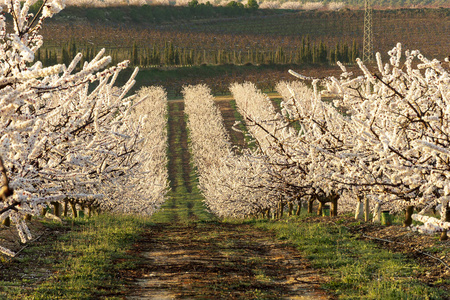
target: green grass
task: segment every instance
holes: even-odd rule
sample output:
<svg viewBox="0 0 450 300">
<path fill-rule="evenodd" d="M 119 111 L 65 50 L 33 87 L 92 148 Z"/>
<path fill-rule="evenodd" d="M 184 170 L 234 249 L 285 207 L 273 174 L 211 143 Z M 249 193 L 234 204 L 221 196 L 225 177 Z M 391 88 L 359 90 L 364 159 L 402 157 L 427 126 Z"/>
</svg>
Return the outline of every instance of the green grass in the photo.
<svg viewBox="0 0 450 300">
<path fill-rule="evenodd" d="M 132 267 L 126 251 L 130 249 L 142 231 L 144 226 L 149 224 L 148 219 L 128 216 L 118 216 L 102 215 L 91 219 L 87 219 L 81 227 L 65 236 L 56 246 L 58 251 L 67 255 L 67 259 L 62 261 L 58 268 L 65 271 L 60 275 L 55 277 L 40 286 L 35 292 L 34 299 L 52 299 L 60 297 L 66 299 L 89 299 L 106 295 L 112 292 L 118 292 L 121 288 L 121 282 L 115 275 L 118 270 Z M 127 265 L 119 264 L 117 260 L 127 258 Z"/>
<path fill-rule="evenodd" d="M 236 80 L 235 76 L 244 78 L 249 75 L 266 73 L 270 74 L 278 71 L 287 74 L 288 69 L 297 69 L 298 65 L 244 65 L 240 66 L 232 65 L 203 65 L 199 66 L 170 68 L 159 68 L 141 69 L 136 77 L 136 84 L 130 92 L 130 94 L 140 89 L 141 87 L 158 85 L 165 87 L 168 93 L 169 100 L 173 100 L 182 99 L 181 90 L 184 85 L 204 83 L 211 88 L 214 95 L 219 95 L 229 94 L 228 86 Z M 133 70 L 131 67 L 122 71 L 119 75 L 116 85 L 121 86 L 128 80 Z M 270 86 L 274 87 L 276 83 L 280 79 L 276 77 L 271 82 Z M 308 66 L 303 66 L 303 68 L 314 68 L 313 64 Z"/>
<path fill-rule="evenodd" d="M 160 209 L 152 217 L 152 221 L 158 223 L 173 223 L 178 222 L 185 223 L 195 221 L 209 221 L 215 219 L 205 208 L 203 201 L 204 197 L 198 187 L 198 180 L 196 171 L 191 162 L 189 149 L 183 149 L 181 145 L 189 143 L 189 134 L 186 127 L 181 126 L 186 120 L 185 114 L 178 114 L 181 109 L 180 103 L 169 107 L 170 109 L 168 116 L 169 148 L 168 150 L 169 164 L 169 176 L 171 189 L 168 194 L 167 199 Z"/>
<path fill-rule="evenodd" d="M 177 192 L 171 191 L 168 194 L 168 199 L 156 213 L 152 217 L 152 221 L 156 223 L 169 223 L 174 221 L 184 223 L 195 221 L 209 221 L 215 219 L 205 208 L 203 202 L 203 197 L 197 186 L 192 186 L 192 193 L 184 193 L 179 190 L 185 190 L 185 187 L 179 187 Z"/>
<path fill-rule="evenodd" d="M 366 241 L 359 240 L 353 235 L 348 232 L 346 228 L 340 225 L 332 226 L 321 223 L 314 223 L 304 222 L 304 218 L 291 218 L 275 222 L 264 220 L 252 221 L 256 227 L 273 230 L 277 233 L 278 238 L 288 240 L 298 247 L 306 256 L 315 268 L 319 268 L 331 277 L 331 281 L 322 287 L 338 295 L 340 299 L 445 299 L 446 296 L 443 291 L 426 285 L 415 279 L 425 271 L 413 262 L 405 258 L 402 254 L 394 253 L 381 249 L 374 244 Z"/>
<path fill-rule="evenodd" d="M 101 215 L 87 219 L 68 220 L 65 224 L 51 230 L 70 230 L 70 232 L 59 237 L 55 243 L 47 243 L 42 247 L 29 247 L 25 252 L 27 256 L 35 254 L 42 256 L 42 266 L 52 266 L 49 271 L 54 273 L 41 284 L 39 278 L 23 279 L 25 275 L 20 275 L 14 282 L 4 282 L 0 283 L 5 288 L 0 290 L 0 299 L 96 299 L 100 298 L 117 299 L 106 296 L 118 293 L 123 290 L 122 283 L 117 271 L 134 267 L 135 258 L 129 256 L 127 252 L 132 246 L 146 226 L 150 224 L 149 218 L 109 215 Z M 23 270 L 24 274 L 31 272 Z M 120 262 L 126 260 L 126 264 Z"/>
</svg>

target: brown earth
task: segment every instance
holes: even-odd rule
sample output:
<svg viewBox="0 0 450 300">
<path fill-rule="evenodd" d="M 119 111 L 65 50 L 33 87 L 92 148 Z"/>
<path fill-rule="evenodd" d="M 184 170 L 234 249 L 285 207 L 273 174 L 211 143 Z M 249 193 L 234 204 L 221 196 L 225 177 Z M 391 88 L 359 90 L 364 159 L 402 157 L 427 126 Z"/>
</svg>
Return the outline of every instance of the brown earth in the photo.
<svg viewBox="0 0 450 300">
<path fill-rule="evenodd" d="M 249 225 L 240 225 L 211 222 L 185 224 L 159 224 L 150 229 L 136 245 L 132 253 L 142 258 L 137 270 L 123 274 L 132 284 L 129 295 L 125 298 L 132 300 L 145 299 L 319 299 L 333 299 L 318 287 L 325 282 L 326 278 L 317 271 L 311 269 L 308 263 L 295 248 L 284 242 L 276 240 L 272 234 L 256 229 Z"/>
</svg>

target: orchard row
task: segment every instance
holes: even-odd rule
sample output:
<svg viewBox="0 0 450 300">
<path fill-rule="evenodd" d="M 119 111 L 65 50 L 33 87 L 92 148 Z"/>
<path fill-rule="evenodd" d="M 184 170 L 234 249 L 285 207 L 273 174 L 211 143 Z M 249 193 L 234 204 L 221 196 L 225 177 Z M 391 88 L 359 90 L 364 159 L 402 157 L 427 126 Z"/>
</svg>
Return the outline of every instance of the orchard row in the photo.
<svg viewBox="0 0 450 300">
<path fill-rule="evenodd" d="M 292 212 L 293 207 L 318 201 L 320 211 L 326 203 L 331 203 L 331 215 L 356 209 L 357 218 L 372 208 L 375 221 L 379 221 L 381 210 L 405 214 L 404 226 L 425 233 L 441 232 L 441 239 L 447 239 L 447 232 L 450 228 L 450 153 L 448 149 L 450 145 L 450 79 L 447 61 L 429 60 L 417 51 L 405 51 L 399 44 L 389 52 L 389 63 L 384 64 L 377 53 L 378 69 L 372 72 L 358 59 L 361 75 L 357 76 L 347 71 L 344 65 L 340 64 L 343 73 L 340 78 L 330 77 L 324 79 L 310 78 L 291 72 L 300 79 L 311 83 L 312 88 L 301 82 L 280 82 L 276 88 L 283 97 L 280 114 L 269 99 L 253 83 L 233 84 L 231 90 L 249 133 L 257 146 L 236 152 L 232 149 L 220 115 L 214 105 L 208 88 L 204 86 L 188 86 L 184 92 L 194 155 L 200 178 L 200 187 L 205 194 L 208 207 L 217 215 L 234 217 L 282 215 L 285 205 Z M 334 99 L 332 103 L 322 101 L 323 92 Z M 424 224 L 419 226 L 411 226 L 414 219 Z M 441 219 L 430 216 L 437 211 Z"/>
</svg>

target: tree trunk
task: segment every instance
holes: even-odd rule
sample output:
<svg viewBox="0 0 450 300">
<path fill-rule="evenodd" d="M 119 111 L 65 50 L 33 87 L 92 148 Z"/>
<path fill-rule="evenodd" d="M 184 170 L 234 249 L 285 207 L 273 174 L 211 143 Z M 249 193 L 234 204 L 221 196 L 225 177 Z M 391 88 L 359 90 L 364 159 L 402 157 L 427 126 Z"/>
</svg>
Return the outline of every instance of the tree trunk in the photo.
<svg viewBox="0 0 450 300">
<path fill-rule="evenodd" d="M 320 201 L 319 202 L 319 207 L 318 205 L 317 215 L 320 216 L 322 215 L 323 207 L 324 203 Z"/>
<path fill-rule="evenodd" d="M 360 220 L 364 218 L 364 207 L 360 197 L 358 195 L 358 200 L 359 200 L 356 207 L 355 214 L 355 218 L 356 220 Z"/>
<path fill-rule="evenodd" d="M 381 221 L 381 205 L 378 203 L 377 202 L 374 209 L 373 222 L 376 223 L 380 223 Z"/>
<path fill-rule="evenodd" d="M 369 214 L 370 214 L 369 199 L 366 197 L 365 196 L 364 203 L 364 216 L 365 222 L 368 222 L 370 217 Z"/>
<path fill-rule="evenodd" d="M 294 206 L 292 201 L 291 200 L 288 204 L 289 209 L 288 214 L 288 216 L 292 216 L 293 212 L 293 206 Z"/>
<path fill-rule="evenodd" d="M 72 201 L 70 201 L 70 205 L 72 210 L 73 218 L 77 218 L 78 216 L 78 215 L 76 207 L 76 203 Z"/>
<path fill-rule="evenodd" d="M 447 202 L 446 206 L 444 222 L 450 222 L 450 208 L 448 203 Z M 448 230 L 444 230 L 441 234 L 440 239 L 440 241 L 443 241 L 448 240 Z M 441 220 L 443 219 L 441 216 Z"/>
<path fill-rule="evenodd" d="M 331 211 L 330 215 L 334 217 L 338 216 L 337 215 L 338 207 L 338 201 L 339 197 L 337 196 L 333 196 L 332 200 L 331 201 Z"/>
<path fill-rule="evenodd" d="M 66 217 L 67 217 L 68 213 L 68 202 L 66 199 L 64 202 L 64 209 L 63 216 Z"/>
<path fill-rule="evenodd" d="M 10 217 L 5 218 L 2 222 L 2 226 L 3 225 L 7 227 L 10 227 L 11 225 L 11 221 Z"/>
<path fill-rule="evenodd" d="M 298 199 L 297 202 L 297 209 L 295 214 L 297 215 L 295 216 L 299 216 L 301 212 L 302 207 L 302 203 L 300 199 Z"/>
<path fill-rule="evenodd" d="M 281 201 L 280 200 L 278 207 L 279 205 L 278 210 L 278 217 L 280 220 L 283 216 L 283 212 L 285 204 Z"/>
<path fill-rule="evenodd" d="M 307 209 L 309 214 L 312 214 L 313 212 L 313 205 L 314 199 L 309 199 L 308 201 L 308 205 Z"/>
<path fill-rule="evenodd" d="M 54 215 L 58 217 L 61 217 L 61 204 L 58 202 L 52 202 L 52 204 L 54 207 Z"/>
<path fill-rule="evenodd" d="M 414 206 L 407 206 L 406 210 L 405 211 L 405 219 L 403 223 L 403 227 L 408 227 L 412 224 L 412 220 L 413 221 L 411 216 L 412 216 L 414 210 Z"/>
</svg>

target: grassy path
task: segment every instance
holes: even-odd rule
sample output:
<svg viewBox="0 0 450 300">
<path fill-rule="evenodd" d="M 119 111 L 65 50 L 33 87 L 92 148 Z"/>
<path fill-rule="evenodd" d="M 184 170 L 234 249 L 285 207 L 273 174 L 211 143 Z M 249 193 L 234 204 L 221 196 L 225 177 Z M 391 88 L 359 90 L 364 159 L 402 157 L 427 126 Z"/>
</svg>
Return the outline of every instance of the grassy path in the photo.
<svg viewBox="0 0 450 300">
<path fill-rule="evenodd" d="M 171 190 L 168 196 L 168 199 L 157 213 L 153 215 L 152 220 L 157 223 L 169 223 L 186 222 L 198 220 L 211 220 L 213 216 L 206 212 L 202 203 L 202 196 L 197 186 L 197 179 L 191 164 L 191 159 L 188 147 L 188 135 L 184 113 L 184 101 L 169 101 L 168 134 L 168 155 L 169 161 L 168 166 L 170 186 Z"/>
<path fill-rule="evenodd" d="M 171 189 L 169 199 L 163 206 L 161 210 L 152 217 L 154 224 L 147 229 L 132 251 L 139 259 L 138 267 L 131 271 L 124 271 L 123 277 L 127 278 L 131 285 L 126 299 L 308 299 L 330 299 L 318 286 L 324 279 L 311 269 L 308 264 L 289 243 L 277 240 L 273 234 L 247 224 L 228 222 L 219 222 L 204 209 L 202 202 L 202 195 L 198 189 L 196 175 L 190 163 L 190 153 L 188 147 L 188 136 L 184 114 L 184 103 L 180 101 L 170 101 L 168 129 L 169 145 L 169 173 Z M 221 104 L 222 108 L 230 111 L 229 105 Z"/>
</svg>

